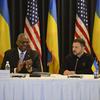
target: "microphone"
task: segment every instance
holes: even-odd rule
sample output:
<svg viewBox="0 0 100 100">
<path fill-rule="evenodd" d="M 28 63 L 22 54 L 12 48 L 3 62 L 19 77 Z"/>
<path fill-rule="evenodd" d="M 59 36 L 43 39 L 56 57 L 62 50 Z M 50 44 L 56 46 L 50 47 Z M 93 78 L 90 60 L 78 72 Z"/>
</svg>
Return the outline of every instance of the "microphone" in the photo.
<svg viewBox="0 0 100 100">
<path fill-rule="evenodd" d="M 76 73 L 78 61 L 79 61 L 79 57 L 78 59 L 77 57 L 75 65 L 75 70 L 74 68 L 75 72 Z"/>
</svg>

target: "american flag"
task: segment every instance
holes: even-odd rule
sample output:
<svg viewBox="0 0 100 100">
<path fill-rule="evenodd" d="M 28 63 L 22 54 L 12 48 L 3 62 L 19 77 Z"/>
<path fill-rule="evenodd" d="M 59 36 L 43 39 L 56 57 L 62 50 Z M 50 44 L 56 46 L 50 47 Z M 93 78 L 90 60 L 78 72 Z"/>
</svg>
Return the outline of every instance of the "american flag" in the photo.
<svg viewBox="0 0 100 100">
<path fill-rule="evenodd" d="M 39 22 L 38 9 L 37 0 L 28 0 L 27 5 L 27 13 L 25 22 L 24 33 L 26 34 L 30 41 L 30 46 L 33 50 L 37 50 L 39 52 L 40 56 L 42 55 L 41 48 L 41 42 L 40 35 Z"/>
<path fill-rule="evenodd" d="M 88 30 L 88 15 L 87 11 L 88 13 L 87 8 L 87 1 L 85 0 L 77 0 L 77 8 L 76 17 L 75 30 L 75 38 L 79 38 L 79 37 L 84 39 L 85 41 L 85 50 L 88 54 L 89 53 L 91 52 L 90 47 L 90 40 Z"/>
</svg>

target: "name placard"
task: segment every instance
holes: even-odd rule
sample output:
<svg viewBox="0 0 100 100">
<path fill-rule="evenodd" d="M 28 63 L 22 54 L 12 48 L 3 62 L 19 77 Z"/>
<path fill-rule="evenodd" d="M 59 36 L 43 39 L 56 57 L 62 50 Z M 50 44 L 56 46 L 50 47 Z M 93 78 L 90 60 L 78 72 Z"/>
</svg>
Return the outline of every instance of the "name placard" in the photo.
<svg viewBox="0 0 100 100">
<path fill-rule="evenodd" d="M 0 78 L 10 78 L 10 70 L 0 70 Z"/>
</svg>

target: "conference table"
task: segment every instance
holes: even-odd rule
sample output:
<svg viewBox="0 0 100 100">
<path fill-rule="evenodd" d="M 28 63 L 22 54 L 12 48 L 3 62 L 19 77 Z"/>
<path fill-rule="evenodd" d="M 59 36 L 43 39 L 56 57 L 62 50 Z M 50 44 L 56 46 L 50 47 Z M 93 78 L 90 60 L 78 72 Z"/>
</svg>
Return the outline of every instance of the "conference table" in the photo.
<svg viewBox="0 0 100 100">
<path fill-rule="evenodd" d="M 1 77 L 0 80 L 0 100 L 100 100 L 100 78 L 96 79 L 95 80 L 92 76 L 88 76 L 88 78 L 85 74 L 85 77 L 77 78 L 79 77 L 69 77 L 57 74 L 53 74 L 49 77 L 44 77 L 46 76 L 40 77 L 27 77 L 23 78 L 15 77 L 11 78 L 13 77 L 5 78 Z"/>
</svg>

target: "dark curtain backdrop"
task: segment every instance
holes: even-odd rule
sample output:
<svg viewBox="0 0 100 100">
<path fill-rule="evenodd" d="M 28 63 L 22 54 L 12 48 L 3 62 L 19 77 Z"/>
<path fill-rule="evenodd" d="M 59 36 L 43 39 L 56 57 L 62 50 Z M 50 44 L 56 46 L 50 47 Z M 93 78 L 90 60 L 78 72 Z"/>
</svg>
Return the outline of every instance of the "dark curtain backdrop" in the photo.
<svg viewBox="0 0 100 100">
<path fill-rule="evenodd" d="M 63 62 L 66 55 L 71 52 L 71 48 L 74 36 L 75 27 L 76 9 L 76 0 L 57 0 L 57 5 L 58 23 L 58 27 L 59 45 L 59 52 L 61 68 L 63 66 Z M 9 6 L 10 16 L 10 20 L 11 38 L 11 44 L 12 48 L 15 47 L 16 47 L 16 39 L 19 33 L 20 33 L 24 31 L 24 25 L 26 13 L 27 5 L 27 0 L 8 0 Z M 40 21 L 40 32 L 42 43 L 42 47 L 43 61 L 44 71 L 48 71 L 48 69 L 46 65 L 46 56 L 47 52 L 46 47 L 46 39 L 47 21 L 49 4 L 49 0 L 38 0 L 38 5 Z M 87 0 L 88 4 L 88 8 L 89 24 L 89 31 L 90 39 L 92 42 L 92 37 L 93 25 L 95 9 L 96 4 L 96 0 Z"/>
</svg>

